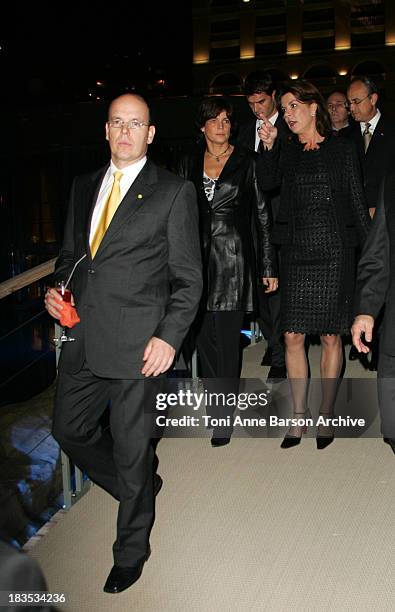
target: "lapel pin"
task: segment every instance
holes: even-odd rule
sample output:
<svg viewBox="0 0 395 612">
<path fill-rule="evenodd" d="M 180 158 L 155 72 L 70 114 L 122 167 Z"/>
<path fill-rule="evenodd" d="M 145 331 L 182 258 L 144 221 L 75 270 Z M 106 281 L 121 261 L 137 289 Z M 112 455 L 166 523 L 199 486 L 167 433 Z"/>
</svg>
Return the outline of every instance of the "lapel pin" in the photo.
<svg viewBox="0 0 395 612">
<path fill-rule="evenodd" d="M 138 194 L 137 197 L 137 199 L 141 200 L 142 198 L 143 200 L 143 195 L 142 194 Z"/>
</svg>

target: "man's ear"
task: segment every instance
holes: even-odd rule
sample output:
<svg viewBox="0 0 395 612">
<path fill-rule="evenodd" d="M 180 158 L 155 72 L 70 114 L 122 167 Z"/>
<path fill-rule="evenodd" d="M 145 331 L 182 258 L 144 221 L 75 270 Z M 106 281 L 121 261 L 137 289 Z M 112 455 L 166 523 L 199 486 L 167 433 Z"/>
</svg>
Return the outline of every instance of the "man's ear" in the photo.
<svg viewBox="0 0 395 612">
<path fill-rule="evenodd" d="M 148 144 L 151 144 L 154 138 L 155 134 L 155 126 L 151 125 L 149 127 L 147 141 Z"/>
</svg>

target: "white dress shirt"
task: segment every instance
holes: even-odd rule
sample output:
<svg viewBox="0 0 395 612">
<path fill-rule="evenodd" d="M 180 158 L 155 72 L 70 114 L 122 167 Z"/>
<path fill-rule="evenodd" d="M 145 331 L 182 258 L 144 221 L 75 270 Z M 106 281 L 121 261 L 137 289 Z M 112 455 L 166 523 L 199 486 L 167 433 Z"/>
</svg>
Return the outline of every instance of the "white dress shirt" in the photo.
<svg viewBox="0 0 395 612">
<path fill-rule="evenodd" d="M 361 133 L 363 134 L 365 130 L 366 124 L 366 123 L 370 123 L 369 132 L 373 135 L 375 129 L 380 118 L 381 114 L 378 108 L 375 115 L 375 116 L 367 122 L 360 122 Z"/>
<path fill-rule="evenodd" d="M 147 157 L 145 155 L 142 159 L 120 170 L 115 165 L 112 161 L 107 171 L 104 176 L 92 216 L 89 241 L 92 242 L 103 208 L 110 194 L 114 181 L 114 172 L 119 171 L 123 173 L 120 181 L 121 199 L 122 200 L 147 161 Z"/>
</svg>

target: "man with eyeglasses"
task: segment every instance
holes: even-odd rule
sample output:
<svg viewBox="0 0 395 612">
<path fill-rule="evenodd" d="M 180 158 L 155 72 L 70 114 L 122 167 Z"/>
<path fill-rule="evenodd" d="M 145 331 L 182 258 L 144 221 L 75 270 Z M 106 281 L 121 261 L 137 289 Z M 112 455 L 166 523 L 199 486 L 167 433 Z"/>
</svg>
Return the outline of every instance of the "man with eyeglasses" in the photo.
<svg viewBox="0 0 395 612">
<path fill-rule="evenodd" d="M 351 115 L 357 123 L 350 136 L 356 144 L 360 159 L 362 168 L 365 192 L 368 202 L 370 215 L 373 217 L 375 211 L 379 188 L 393 154 L 395 130 L 395 124 L 381 113 L 377 106 L 379 96 L 376 84 L 368 76 L 357 76 L 351 82 L 347 91 L 347 97 Z"/>
<path fill-rule="evenodd" d="M 350 131 L 351 127 L 350 128 L 349 117 L 350 115 L 346 95 L 339 91 L 334 91 L 327 97 L 327 106 L 331 121 L 333 132 L 339 136 L 343 136 Z"/>
<path fill-rule="evenodd" d="M 241 127 L 237 140 L 239 144 L 250 150 L 255 151 L 260 154 L 264 145 L 259 136 L 259 129 L 264 122 L 269 122 L 277 128 L 281 140 L 286 139 L 290 132 L 285 122 L 278 111 L 276 101 L 276 84 L 270 72 L 264 71 L 254 71 L 247 76 L 244 85 L 246 100 L 254 116 L 251 120 Z M 282 335 L 279 330 L 280 316 L 280 289 L 269 296 L 257 282 L 258 310 L 258 319 L 261 330 L 267 342 L 267 348 L 261 362 L 261 366 L 270 366 L 267 381 L 271 383 L 277 383 L 286 378 L 285 354 Z M 280 200 L 280 189 L 275 189 L 270 194 L 266 194 L 273 218 L 276 218 Z"/>
<path fill-rule="evenodd" d="M 393 158 L 393 154 L 395 138 L 395 124 L 381 113 L 377 106 L 379 96 L 376 84 L 367 76 L 357 76 L 352 79 L 347 91 L 347 98 L 352 117 L 356 122 L 355 128 L 350 132 L 349 136 L 354 142 L 358 152 L 363 178 L 363 182 L 370 215 L 374 216 L 381 183 Z M 375 332 L 373 340 L 371 360 L 369 366 L 371 370 L 376 371 L 378 362 L 378 330 L 381 319 L 380 314 L 376 320 Z M 358 358 L 355 348 L 351 347 L 349 360 L 354 360 Z"/>
<path fill-rule="evenodd" d="M 72 330 L 74 342 L 64 342 L 61 354 L 53 423 L 53 435 L 75 464 L 119 502 L 116 540 L 113 547 L 114 564 L 103 589 L 108 593 L 119 593 L 138 580 L 150 552 L 149 537 L 154 517 L 154 495 L 160 488 L 161 480 L 154 480 L 154 454 L 148 410 L 157 391 L 153 378 L 162 377 L 169 368 L 196 314 L 202 288 L 201 264 L 196 193 L 192 184 L 158 167 L 147 158 L 148 145 L 152 143 L 155 133 L 147 104 L 140 96 L 126 94 L 111 102 L 105 130 L 111 153 L 111 160 L 105 167 L 74 180 L 62 247 L 55 269 L 55 281 L 70 279 L 70 287 L 80 321 Z M 49 289 L 45 299 L 47 311 L 58 320 L 62 316 L 62 299 L 54 289 Z M 100 418 L 110 404 L 110 433 L 101 429 Z"/>
</svg>

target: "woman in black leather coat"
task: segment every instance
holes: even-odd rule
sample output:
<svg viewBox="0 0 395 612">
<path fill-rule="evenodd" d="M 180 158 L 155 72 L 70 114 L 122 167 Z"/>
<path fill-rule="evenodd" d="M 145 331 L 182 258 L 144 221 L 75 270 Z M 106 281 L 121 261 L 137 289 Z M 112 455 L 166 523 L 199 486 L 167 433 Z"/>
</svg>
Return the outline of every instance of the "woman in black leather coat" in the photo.
<svg viewBox="0 0 395 612">
<path fill-rule="evenodd" d="M 198 112 L 197 125 L 203 137 L 202 142 L 191 155 L 187 156 L 180 162 L 179 174 L 193 182 L 197 191 L 200 216 L 200 228 L 204 273 L 204 287 L 200 315 L 196 325 L 197 344 L 201 367 L 201 374 L 205 378 L 239 379 L 239 353 L 240 333 L 245 313 L 254 311 L 255 300 L 255 284 L 258 276 L 267 287 L 266 292 L 274 291 L 277 287 L 275 255 L 269 239 L 270 214 L 257 179 L 256 170 L 257 154 L 229 143 L 233 118 L 233 110 L 228 100 L 222 97 L 207 97 L 202 102 Z M 218 446 L 229 442 L 229 435 L 217 436 L 219 429 L 213 433 L 212 445 Z M 251 228 L 255 223 L 257 250 L 256 254 Z"/>
<path fill-rule="evenodd" d="M 281 326 L 285 340 L 287 369 L 292 389 L 295 416 L 303 420 L 305 409 L 308 369 L 305 347 L 305 334 L 320 334 L 322 348 L 321 371 L 323 395 L 320 414 L 331 417 L 343 360 L 341 335 L 349 333 L 352 317 L 355 270 L 355 247 L 363 244 L 367 235 L 370 221 L 355 151 L 351 143 L 332 134 L 329 116 L 322 95 L 311 83 L 301 80 L 292 82 L 283 88 L 281 102 L 284 118 L 293 134 L 287 143 L 276 143 L 277 129 L 266 122 L 259 131 L 260 137 L 267 149 L 260 157 L 260 179 L 265 190 L 281 183 L 281 201 L 272 237 L 273 243 L 281 245 Z M 299 424 L 292 427 L 282 444 L 283 449 L 300 443 L 302 428 Z M 317 447 L 321 449 L 333 441 L 333 428 L 324 426 L 318 429 Z"/>
</svg>

